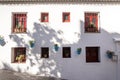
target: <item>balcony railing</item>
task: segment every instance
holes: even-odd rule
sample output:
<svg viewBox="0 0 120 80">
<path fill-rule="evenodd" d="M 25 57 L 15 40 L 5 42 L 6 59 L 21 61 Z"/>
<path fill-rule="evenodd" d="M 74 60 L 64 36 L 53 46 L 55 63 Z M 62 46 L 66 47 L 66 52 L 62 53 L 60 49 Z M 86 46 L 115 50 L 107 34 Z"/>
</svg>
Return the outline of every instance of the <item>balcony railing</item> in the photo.
<svg viewBox="0 0 120 80">
<path fill-rule="evenodd" d="M 16 33 L 22 33 L 26 32 L 26 28 L 14 28 L 13 32 Z"/>
<path fill-rule="evenodd" d="M 100 31 L 95 27 L 86 27 L 85 30 L 85 32 L 96 33 Z"/>
</svg>

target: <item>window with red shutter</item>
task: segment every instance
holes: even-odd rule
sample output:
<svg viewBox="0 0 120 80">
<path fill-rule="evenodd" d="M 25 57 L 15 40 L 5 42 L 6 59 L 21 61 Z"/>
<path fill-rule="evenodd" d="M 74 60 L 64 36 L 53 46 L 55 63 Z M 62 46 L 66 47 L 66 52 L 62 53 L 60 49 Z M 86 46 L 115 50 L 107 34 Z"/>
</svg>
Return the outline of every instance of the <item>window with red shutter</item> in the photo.
<svg viewBox="0 0 120 80">
<path fill-rule="evenodd" d="M 26 13 L 14 13 L 13 16 L 13 32 L 16 33 L 21 33 L 26 32 L 26 20 L 27 16 Z"/>
<path fill-rule="evenodd" d="M 41 22 L 49 22 L 49 14 L 47 13 L 41 13 Z"/>
<path fill-rule="evenodd" d="M 98 27 L 98 13 L 85 13 L 85 32 L 99 32 Z"/>
<path fill-rule="evenodd" d="M 63 18 L 63 22 L 70 22 L 70 13 L 68 12 L 64 12 L 62 16 Z"/>
</svg>

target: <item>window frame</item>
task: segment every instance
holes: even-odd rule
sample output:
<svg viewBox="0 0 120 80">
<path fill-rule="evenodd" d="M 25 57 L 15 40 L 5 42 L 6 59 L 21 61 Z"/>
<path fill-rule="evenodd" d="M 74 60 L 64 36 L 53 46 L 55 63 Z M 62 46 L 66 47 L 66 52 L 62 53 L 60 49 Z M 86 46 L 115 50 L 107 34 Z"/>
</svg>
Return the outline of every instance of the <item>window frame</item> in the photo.
<svg viewBox="0 0 120 80">
<path fill-rule="evenodd" d="M 98 12 L 85 12 L 84 15 L 84 21 L 85 19 L 84 26 L 84 32 L 87 33 L 100 33 L 99 22 L 99 17 L 100 13 Z M 94 22 L 93 20 L 94 18 Z M 88 19 L 90 20 L 87 20 Z M 94 24 L 95 24 L 95 25 L 94 26 Z"/>
<path fill-rule="evenodd" d="M 65 58 L 71 58 L 71 47 L 62 47 L 62 57 Z M 66 56 L 65 53 L 65 51 L 66 53 L 65 48 L 69 50 L 70 51 L 66 51 L 69 52 Z"/>
<path fill-rule="evenodd" d="M 12 51 L 11 60 L 12 63 L 26 63 L 26 47 L 12 47 L 12 50 L 11 51 Z M 16 60 L 18 56 L 19 57 L 18 55 L 21 55 L 22 54 L 24 55 L 24 58 L 22 62 L 19 62 L 18 60 Z M 25 51 L 24 54 L 23 54 L 23 52 L 20 53 L 19 54 L 17 50 L 21 49 L 22 51 Z M 18 53 L 18 54 L 17 54 Z"/>
<path fill-rule="evenodd" d="M 63 12 L 62 15 L 62 22 L 70 22 L 70 12 Z M 66 15 L 68 19 L 66 20 L 65 16 L 66 18 Z"/>
<path fill-rule="evenodd" d="M 86 51 L 85 51 L 86 52 L 86 63 L 99 63 L 100 62 L 100 47 L 99 46 L 87 46 L 85 49 Z M 90 48 L 92 49 L 92 48 L 95 49 L 93 51 L 92 50 L 90 50 Z M 96 54 L 92 54 L 93 52 Z M 96 52 L 94 52 L 96 50 Z M 88 49 L 89 48 L 89 50 Z M 87 51 L 89 51 L 87 52 Z M 88 52 L 89 52 L 89 53 Z"/>
<path fill-rule="evenodd" d="M 13 12 L 12 15 L 12 33 L 26 33 L 27 31 L 27 12 Z M 17 20 L 16 22 L 16 17 L 21 19 L 17 19 L 21 21 L 19 22 L 19 21 L 17 22 L 23 24 L 21 23 L 23 22 L 24 23 L 23 26 L 23 28 L 18 28 L 16 27 L 17 23 L 16 25 Z M 25 16 L 20 16 L 20 15 L 24 15 Z M 15 17 L 15 15 L 16 15 L 16 16 Z M 22 20 L 23 20 L 24 21 L 22 21 Z"/>
<path fill-rule="evenodd" d="M 49 58 L 49 47 L 41 47 L 41 58 Z M 47 53 L 44 54 L 43 52 L 46 52 L 46 50 L 44 51 L 42 50 L 47 49 Z M 45 56 L 45 54 L 46 54 L 46 55 Z"/>
<path fill-rule="evenodd" d="M 41 22 L 49 22 L 49 13 L 47 12 L 42 12 L 41 15 Z M 46 20 L 45 18 L 46 16 Z"/>
</svg>

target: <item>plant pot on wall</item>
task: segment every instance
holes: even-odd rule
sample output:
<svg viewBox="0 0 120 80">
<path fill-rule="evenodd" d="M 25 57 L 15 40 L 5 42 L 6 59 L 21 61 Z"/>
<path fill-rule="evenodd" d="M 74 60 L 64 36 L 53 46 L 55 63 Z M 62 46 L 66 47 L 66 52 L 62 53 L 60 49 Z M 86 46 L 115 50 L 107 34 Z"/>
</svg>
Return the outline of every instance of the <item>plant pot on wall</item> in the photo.
<svg viewBox="0 0 120 80">
<path fill-rule="evenodd" d="M 77 48 L 77 54 L 79 54 L 80 56 L 82 49 L 81 48 Z"/>
<path fill-rule="evenodd" d="M 58 52 L 59 48 L 58 44 L 54 44 L 54 48 L 56 52 L 57 50 Z"/>
<path fill-rule="evenodd" d="M 112 58 L 114 54 L 114 52 L 113 51 L 107 50 L 106 53 L 108 58 L 111 59 L 112 59 Z"/>
<path fill-rule="evenodd" d="M 34 40 L 30 40 L 29 43 L 30 47 L 33 48 L 35 44 L 35 41 Z"/>
<path fill-rule="evenodd" d="M 0 36 L 0 45 L 3 46 L 7 43 L 5 42 L 3 37 Z"/>
</svg>

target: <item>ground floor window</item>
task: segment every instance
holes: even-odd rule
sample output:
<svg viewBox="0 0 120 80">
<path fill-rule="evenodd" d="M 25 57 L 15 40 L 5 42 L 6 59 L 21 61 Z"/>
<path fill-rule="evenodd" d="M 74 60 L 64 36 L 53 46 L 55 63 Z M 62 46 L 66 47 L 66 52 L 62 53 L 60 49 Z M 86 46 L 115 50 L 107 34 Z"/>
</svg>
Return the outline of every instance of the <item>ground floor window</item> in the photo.
<svg viewBox="0 0 120 80">
<path fill-rule="evenodd" d="M 26 62 L 26 48 L 24 47 L 16 47 L 12 48 L 12 62 L 15 63 L 19 63 Z"/>
<path fill-rule="evenodd" d="M 100 53 L 99 55 L 100 51 L 100 47 L 86 47 L 86 62 L 100 62 L 100 58 L 99 60 L 100 57 Z"/>
<path fill-rule="evenodd" d="M 49 58 L 49 48 L 47 47 L 42 47 L 41 50 L 41 58 Z"/>
<path fill-rule="evenodd" d="M 71 48 L 69 47 L 63 47 L 63 58 L 71 58 Z"/>
</svg>

